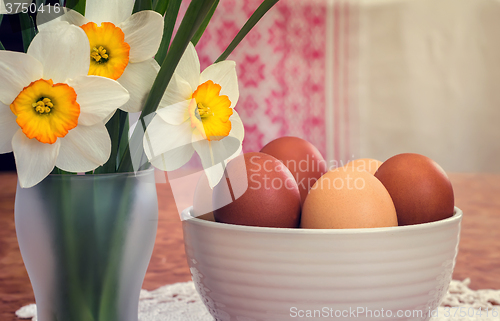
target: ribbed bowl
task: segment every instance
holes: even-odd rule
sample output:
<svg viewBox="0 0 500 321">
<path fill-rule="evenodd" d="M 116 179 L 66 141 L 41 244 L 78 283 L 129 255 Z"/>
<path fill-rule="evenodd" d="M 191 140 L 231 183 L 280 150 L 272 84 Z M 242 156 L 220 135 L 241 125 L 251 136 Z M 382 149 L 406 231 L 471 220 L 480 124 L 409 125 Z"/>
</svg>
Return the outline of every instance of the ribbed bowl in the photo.
<svg viewBox="0 0 500 321">
<path fill-rule="evenodd" d="M 233 225 L 208 221 L 192 217 L 190 208 L 183 212 L 183 223 L 185 247 L 193 281 L 207 308 L 217 321 L 257 321 L 345 319 L 368 320 L 429 320 L 429 312 L 437 308 L 447 290 L 452 274 L 458 249 L 462 212 L 458 207 L 451 218 L 435 222 L 409 226 L 366 229 L 307 229 L 267 228 Z"/>
</svg>

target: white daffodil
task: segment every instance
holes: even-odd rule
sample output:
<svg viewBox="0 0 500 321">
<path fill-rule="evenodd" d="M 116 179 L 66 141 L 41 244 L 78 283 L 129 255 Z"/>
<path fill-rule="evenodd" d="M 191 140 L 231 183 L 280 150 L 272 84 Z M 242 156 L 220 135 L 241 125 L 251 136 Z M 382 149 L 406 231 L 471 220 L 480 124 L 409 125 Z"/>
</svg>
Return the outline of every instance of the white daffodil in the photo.
<svg viewBox="0 0 500 321">
<path fill-rule="evenodd" d="M 158 110 L 146 130 L 144 138 L 144 148 L 149 161 L 157 168 L 167 171 L 176 170 L 190 160 L 195 151 L 199 154 L 211 187 L 215 186 L 220 180 L 224 171 L 223 163 L 241 150 L 241 143 L 244 137 L 244 129 L 242 121 L 234 109 L 239 97 L 238 84 L 234 61 L 224 61 L 212 65 L 200 73 L 200 63 L 194 46 L 190 44 L 180 61 L 163 97 Z"/>
<path fill-rule="evenodd" d="M 164 21 L 162 16 L 156 12 L 149 10 L 136 13 L 132 15 L 135 0 L 86 0 L 85 17 L 73 10 L 64 9 L 65 15 L 57 14 L 53 7 L 45 7 L 44 11 L 38 13 L 37 21 L 39 30 L 49 26 L 56 21 L 66 21 L 82 28 L 87 35 L 90 43 L 90 50 L 87 57 L 90 61 L 89 75 L 101 76 L 116 80 L 130 92 L 130 101 L 119 109 L 129 112 L 137 112 L 141 111 L 158 72 L 159 66 L 153 58 L 157 53 L 162 38 Z"/>
<path fill-rule="evenodd" d="M 68 172 L 83 172 L 90 171 L 105 163 L 109 159 L 111 148 L 111 141 L 103 121 L 106 117 L 129 99 L 129 94 L 118 82 L 106 78 L 87 75 L 90 62 L 88 58 L 89 43 L 83 29 L 60 21 L 54 27 L 42 30 L 33 40 L 28 50 L 27 54 L 0 50 L 0 153 L 14 152 L 20 185 L 24 188 L 34 186 L 49 174 L 55 166 Z"/>
</svg>

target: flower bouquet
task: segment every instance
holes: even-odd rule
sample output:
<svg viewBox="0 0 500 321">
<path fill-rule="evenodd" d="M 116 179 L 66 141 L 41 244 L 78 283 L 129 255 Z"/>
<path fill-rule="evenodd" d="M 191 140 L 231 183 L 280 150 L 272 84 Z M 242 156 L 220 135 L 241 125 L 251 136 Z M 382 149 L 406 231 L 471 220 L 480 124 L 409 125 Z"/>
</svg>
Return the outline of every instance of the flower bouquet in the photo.
<svg viewBox="0 0 500 321">
<path fill-rule="evenodd" d="M 212 65 L 202 71 L 195 47 L 219 4 L 219 0 L 192 0 L 176 28 L 182 0 L 70 0 L 57 2 L 1 0 L 0 5 L 0 25 L 4 14 L 15 14 L 19 19 L 25 52 L 7 51 L 0 42 L 0 153 L 14 152 L 19 182 L 16 197 L 16 228 L 21 251 L 34 289 L 39 321 L 90 321 L 137 320 L 138 297 L 154 244 L 158 212 L 153 167 L 168 171 L 175 170 L 189 161 L 196 151 L 212 188 L 223 176 L 225 163 L 240 152 L 244 133 L 243 123 L 235 110 L 239 94 L 235 63 L 226 59 L 252 28 L 278 0 L 265 0 L 249 19 L 228 47 Z"/>
</svg>

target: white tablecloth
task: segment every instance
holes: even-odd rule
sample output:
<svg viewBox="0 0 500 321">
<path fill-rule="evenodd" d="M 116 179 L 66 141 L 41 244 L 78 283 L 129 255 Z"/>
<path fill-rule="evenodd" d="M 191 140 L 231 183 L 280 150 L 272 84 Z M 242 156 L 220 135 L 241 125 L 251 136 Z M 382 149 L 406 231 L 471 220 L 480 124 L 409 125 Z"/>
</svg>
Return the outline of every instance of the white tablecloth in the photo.
<svg viewBox="0 0 500 321">
<path fill-rule="evenodd" d="M 187 282 L 167 285 L 153 291 L 142 290 L 139 308 L 139 321 L 212 321 L 214 320 L 207 311 L 195 289 L 193 282 Z M 430 321 L 468 321 L 472 320 L 491 321 L 496 321 L 500 320 L 500 316 L 493 317 L 491 312 L 493 308 L 500 313 L 500 290 L 482 290 L 474 291 L 469 289 L 470 279 L 462 281 L 453 280 L 450 285 L 449 290 L 441 305 L 437 311 L 437 317 L 433 317 Z M 21 318 L 36 320 L 36 306 L 32 304 L 22 308 L 16 312 L 17 316 Z M 460 311 L 456 307 L 464 307 L 468 314 L 475 317 L 459 317 Z M 482 312 L 488 307 L 490 316 L 487 318 L 484 311 L 481 318 L 478 312 L 481 307 Z M 446 315 L 456 315 L 455 317 L 446 317 Z M 471 309 L 475 309 L 473 315 Z"/>
</svg>

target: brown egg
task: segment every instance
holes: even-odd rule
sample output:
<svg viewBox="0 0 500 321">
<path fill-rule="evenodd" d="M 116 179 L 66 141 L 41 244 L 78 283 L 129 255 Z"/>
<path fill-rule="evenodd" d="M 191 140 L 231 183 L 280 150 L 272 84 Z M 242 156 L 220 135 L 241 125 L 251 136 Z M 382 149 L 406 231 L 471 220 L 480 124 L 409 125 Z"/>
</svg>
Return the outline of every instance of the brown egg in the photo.
<svg viewBox="0 0 500 321">
<path fill-rule="evenodd" d="M 307 141 L 297 137 L 281 137 L 272 141 L 262 148 L 261 152 L 273 156 L 283 162 L 291 172 L 298 184 L 302 203 L 304 202 L 310 189 L 314 184 L 327 170 L 327 164 L 323 157 L 316 147 Z"/>
<path fill-rule="evenodd" d="M 206 217 L 213 216 L 213 211 L 230 203 L 235 199 L 239 198 L 246 190 L 248 186 L 246 180 L 242 180 L 245 184 L 240 183 L 238 184 L 228 185 L 229 180 L 225 179 L 220 181 L 218 185 L 219 196 L 217 204 L 213 204 L 213 190 L 210 186 L 208 179 L 205 173 L 201 173 L 194 191 L 192 215 L 195 217 L 199 217 L 203 216 Z M 234 161 L 237 162 L 242 162 L 241 167 L 245 168 L 244 162 L 244 158 L 240 157 Z M 235 166 L 234 162 L 232 166 Z"/>
<path fill-rule="evenodd" d="M 215 222 L 215 221 L 214 217 L 213 212 L 212 212 L 198 216 L 198 218 L 203 220 Z"/>
<path fill-rule="evenodd" d="M 388 227 L 398 225 L 396 211 L 389 194 L 383 185 L 371 174 L 365 171 L 354 171 L 347 168 L 339 168 L 328 172 L 321 177 L 311 189 L 302 209 L 301 228 L 331 229 Z"/>
<path fill-rule="evenodd" d="M 343 167 L 347 167 L 352 169 L 353 170 L 362 171 L 366 171 L 372 174 L 376 174 L 375 173 L 382 163 L 383 162 L 374 159 L 366 158 L 361 158 L 363 159 L 358 159 L 351 161 Z"/>
<path fill-rule="evenodd" d="M 454 195 L 451 183 L 443 169 L 435 162 L 429 158 L 418 154 L 406 153 L 394 156 L 385 161 L 375 173 L 375 177 L 379 179 L 385 186 L 392 198 L 397 212 L 399 225 L 407 225 L 438 221 L 452 216 L 454 209 Z"/>
<path fill-rule="evenodd" d="M 214 211 L 214 217 L 217 222 L 252 226 L 271 227 L 294 228 L 299 226 L 301 207 L 299 189 L 290 171 L 277 159 L 267 154 L 261 153 L 248 153 L 231 160 L 228 164 L 226 170 L 227 177 L 222 180 L 214 189 L 213 197 Z M 227 203 L 227 192 L 225 186 L 230 186 L 232 202 L 218 209 L 218 205 Z M 240 197 L 233 197 L 233 193 L 241 195 Z"/>
</svg>

